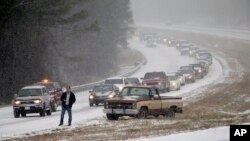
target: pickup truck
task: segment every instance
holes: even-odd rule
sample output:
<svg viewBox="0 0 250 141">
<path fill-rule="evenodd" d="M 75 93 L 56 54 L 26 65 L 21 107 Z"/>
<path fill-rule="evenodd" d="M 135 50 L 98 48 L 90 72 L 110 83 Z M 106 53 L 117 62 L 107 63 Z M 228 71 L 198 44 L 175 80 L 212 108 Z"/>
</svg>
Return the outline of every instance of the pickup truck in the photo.
<svg viewBox="0 0 250 141">
<path fill-rule="evenodd" d="M 181 97 L 160 96 L 159 93 L 158 89 L 156 87 L 148 86 L 125 86 L 119 95 L 109 99 L 105 102 L 103 112 L 107 114 L 106 115 L 108 120 L 117 120 L 122 116 L 126 116 L 135 117 L 143 119 L 150 115 L 157 117 L 161 115 L 168 117 L 174 117 L 176 112 L 177 113 L 182 113 L 183 102 Z"/>
</svg>

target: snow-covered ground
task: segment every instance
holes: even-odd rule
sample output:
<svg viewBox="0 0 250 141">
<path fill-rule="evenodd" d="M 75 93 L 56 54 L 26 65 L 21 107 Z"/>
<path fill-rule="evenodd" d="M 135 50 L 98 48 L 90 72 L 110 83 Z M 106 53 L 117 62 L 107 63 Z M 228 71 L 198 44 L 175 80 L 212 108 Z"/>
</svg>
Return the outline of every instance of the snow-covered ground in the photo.
<svg viewBox="0 0 250 141">
<path fill-rule="evenodd" d="M 60 110 L 55 113 L 52 113 L 52 116 L 41 117 L 37 114 L 28 115 L 24 118 L 13 118 L 13 112 L 12 107 L 5 107 L 0 109 L 0 140 L 9 137 L 24 136 L 31 135 L 36 133 L 40 133 L 49 132 L 56 129 L 65 127 L 58 127 L 60 116 Z M 182 65 L 186 65 L 192 63 L 195 61 L 191 58 L 179 55 L 179 52 L 175 49 L 160 45 L 155 48 L 147 48 L 144 43 L 137 41 L 131 41 L 131 46 L 143 53 L 147 60 L 147 64 L 141 68 L 138 72 L 133 75 L 140 78 L 148 71 L 159 71 L 172 72 L 177 70 Z M 96 107 L 89 107 L 88 99 L 89 91 L 85 91 L 76 93 L 76 97 L 77 101 L 73 108 L 73 121 L 72 126 L 67 128 L 73 128 L 81 124 L 84 124 L 92 120 L 92 119 L 105 120 L 104 115 L 102 111 L 103 107 L 102 106 Z M 165 93 L 164 95 L 178 95 L 188 97 L 185 93 L 193 91 L 197 94 L 194 90 L 198 88 L 206 86 L 211 83 L 220 82 L 218 79 L 223 80 L 223 77 L 225 77 L 224 69 L 230 69 L 226 68 L 222 69 L 223 64 L 219 63 L 224 61 L 218 61 L 215 59 L 213 64 L 210 69 L 209 73 L 204 79 L 196 81 L 196 83 L 183 86 L 180 91 L 176 92 Z M 67 123 L 67 113 L 65 116 L 65 123 Z"/>
<path fill-rule="evenodd" d="M 136 139 L 134 140 L 145 141 L 167 141 L 184 141 L 182 140 L 189 141 L 201 141 L 199 140 L 206 141 L 228 141 L 229 139 L 229 128 L 230 127 L 226 126 L 224 127 L 220 127 L 203 130 L 200 130 L 191 132 L 187 132 L 169 135 L 168 136 L 156 137 L 149 138 L 145 139 Z M 142 24 L 137 24 L 138 27 L 144 27 L 156 29 L 166 29 L 178 31 L 189 32 L 197 33 L 206 34 L 222 37 L 232 38 L 246 40 L 250 41 L 250 31 L 246 30 L 224 29 L 213 28 L 197 27 L 190 26 L 184 25 L 175 25 L 167 26 L 162 24 L 154 23 L 149 24 L 141 23 Z M 235 70 L 231 70 L 226 61 L 219 56 L 215 56 L 219 62 L 223 64 L 223 70 L 216 70 L 220 67 L 216 67 L 214 66 L 213 65 L 214 69 L 210 70 L 210 74 L 214 71 L 222 71 L 224 76 L 222 77 L 218 77 L 217 82 L 219 81 L 223 81 L 223 77 L 228 76 L 230 72 L 235 71 Z M 239 63 L 235 63 L 239 65 L 236 69 L 237 72 L 240 79 L 243 77 L 243 69 L 244 69 Z M 188 97 L 190 93 L 182 93 L 184 94 L 179 94 L 187 98 Z M 204 78 L 204 82 L 209 84 L 209 82 L 205 79 Z M 238 61 L 236 60 L 232 60 L 236 62 Z M 211 82 L 214 79 L 210 79 Z M 194 89 L 189 88 L 193 91 Z M 195 85 L 192 87 L 196 87 Z M 193 93 L 196 94 L 198 93 Z"/>
<path fill-rule="evenodd" d="M 217 128 L 213 128 L 204 130 L 200 130 L 191 132 L 186 132 L 182 133 L 174 134 L 167 136 L 151 138 L 143 139 L 135 139 L 138 141 L 229 141 L 229 127 L 219 127 Z"/>
</svg>

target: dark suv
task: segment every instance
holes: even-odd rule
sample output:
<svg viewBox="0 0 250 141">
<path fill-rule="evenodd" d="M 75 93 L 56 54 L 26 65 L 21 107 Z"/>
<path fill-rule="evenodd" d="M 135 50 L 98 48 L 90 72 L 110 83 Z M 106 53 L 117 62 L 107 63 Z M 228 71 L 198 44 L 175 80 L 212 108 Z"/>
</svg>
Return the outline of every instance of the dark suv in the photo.
<svg viewBox="0 0 250 141">
<path fill-rule="evenodd" d="M 100 103 L 105 103 L 108 98 L 112 98 L 113 97 L 117 94 L 119 93 L 119 88 L 112 84 L 103 84 L 99 85 L 94 86 L 94 88 L 90 91 L 88 92 L 90 93 L 89 98 L 89 106 L 91 107 L 95 104 L 97 107 L 99 104 Z"/>
</svg>

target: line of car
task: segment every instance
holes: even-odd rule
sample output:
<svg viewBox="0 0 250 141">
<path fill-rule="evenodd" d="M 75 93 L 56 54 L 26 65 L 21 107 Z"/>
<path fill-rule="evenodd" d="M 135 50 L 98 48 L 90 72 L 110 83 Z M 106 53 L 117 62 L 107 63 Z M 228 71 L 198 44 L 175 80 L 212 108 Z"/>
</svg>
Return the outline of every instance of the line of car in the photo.
<svg viewBox="0 0 250 141">
<path fill-rule="evenodd" d="M 149 115 L 157 116 L 162 115 L 168 117 L 173 117 L 177 113 L 182 113 L 183 102 L 181 97 L 165 97 L 160 95 L 160 92 L 164 93 L 171 91 L 177 91 L 181 89 L 181 87 L 188 83 L 194 83 L 197 79 L 201 79 L 205 77 L 209 71 L 209 67 L 212 63 L 212 54 L 208 51 L 194 45 L 185 40 L 169 40 L 166 38 L 158 37 L 163 35 L 156 36 L 155 34 L 142 33 L 144 34 L 138 35 L 141 41 L 145 41 L 147 47 L 157 47 L 156 44 L 162 44 L 168 47 L 173 47 L 177 49 L 180 53 L 180 55 L 185 55 L 190 57 L 194 57 L 196 61 L 193 63 L 185 66 L 181 66 L 176 72 L 166 73 L 164 71 L 152 72 L 147 72 L 141 79 L 141 84 L 138 78 L 133 78 L 137 83 L 130 84 L 127 80 L 132 78 L 110 78 L 106 80 L 104 84 L 95 87 L 90 93 L 89 98 L 90 106 L 93 106 L 94 103 L 97 107 L 100 102 L 104 103 L 104 107 L 103 112 L 106 113 L 107 119 L 112 120 L 118 120 L 119 117 L 123 116 L 127 116 L 141 118 L 145 118 Z M 106 89 L 106 91 L 104 90 L 107 85 L 114 88 L 110 91 Z M 104 88 L 98 92 L 94 89 L 98 87 L 102 87 Z M 99 97 L 103 100 L 98 101 Z M 99 102 L 93 102 L 95 100 Z M 150 45 L 154 44 L 154 46 Z"/>
</svg>

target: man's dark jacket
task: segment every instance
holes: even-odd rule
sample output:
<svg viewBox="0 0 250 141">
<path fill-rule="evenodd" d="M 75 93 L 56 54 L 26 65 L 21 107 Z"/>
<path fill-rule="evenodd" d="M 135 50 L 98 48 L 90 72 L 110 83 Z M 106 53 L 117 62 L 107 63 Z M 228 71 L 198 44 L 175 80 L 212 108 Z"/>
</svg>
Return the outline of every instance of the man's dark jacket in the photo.
<svg viewBox="0 0 250 141">
<path fill-rule="evenodd" d="M 72 108 L 72 106 L 75 102 L 76 100 L 75 96 L 73 92 L 70 92 L 69 105 L 70 108 Z M 67 92 L 64 92 L 61 97 L 62 105 L 63 106 L 65 107 L 66 105 Z"/>
</svg>

